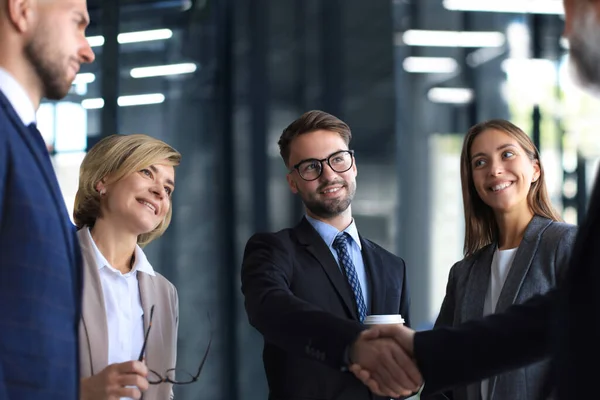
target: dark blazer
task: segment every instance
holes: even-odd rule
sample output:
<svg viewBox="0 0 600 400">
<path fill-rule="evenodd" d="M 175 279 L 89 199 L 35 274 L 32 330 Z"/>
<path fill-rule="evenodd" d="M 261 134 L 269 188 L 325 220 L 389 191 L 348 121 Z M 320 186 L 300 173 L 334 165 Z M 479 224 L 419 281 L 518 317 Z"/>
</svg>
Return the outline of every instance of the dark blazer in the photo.
<svg viewBox="0 0 600 400">
<path fill-rule="evenodd" d="M 577 230 L 577 226 L 557 222 L 535 215 L 527 227 L 522 241 L 515 255 L 512 265 L 498 299 L 495 312 L 503 312 L 512 304 L 523 303 L 535 295 L 546 293 L 564 278 Z M 473 255 L 456 263 L 450 270 L 446 295 L 434 327 L 459 325 L 464 322 L 482 317 L 486 294 L 489 288 L 492 259 L 498 245 L 494 243 L 483 248 Z M 488 400 L 529 400 L 540 391 L 549 363 L 543 361 L 531 366 L 499 375 L 490 379 L 488 389 Z M 477 382 L 469 385 L 455 388 L 447 396 L 456 400 L 480 400 L 481 384 Z"/>
<path fill-rule="evenodd" d="M 39 132 L 26 128 L 4 95 L 0 91 L 0 399 L 75 399 L 79 397 L 78 381 L 77 332 L 80 312 L 81 280 L 81 258 L 74 227 L 69 219 L 62 195 L 44 142 Z"/>
<path fill-rule="evenodd" d="M 350 373 L 346 371 L 345 352 L 364 328 L 358 321 L 354 296 L 328 247 L 316 230 L 304 217 L 295 228 L 272 233 L 255 234 L 247 243 L 244 255 L 241 277 L 246 309 L 250 323 L 264 336 L 263 360 L 270 392 L 269 399 L 284 400 L 326 399 L 355 400 L 376 399 L 365 386 Z M 361 237 L 362 252 L 371 292 L 371 314 L 401 314 L 409 322 L 409 299 L 404 261 L 375 244 Z"/>
<path fill-rule="evenodd" d="M 452 328 L 443 328 L 416 333 L 414 340 L 414 354 L 429 390 L 435 391 L 478 380 L 550 357 L 551 366 L 540 398 L 544 398 L 552 392 L 558 400 L 593 399 L 600 397 L 596 364 L 600 356 L 600 292 L 598 288 L 600 280 L 600 187 L 597 180 L 588 208 L 588 214 L 579 228 L 565 280 L 547 294 L 536 296 L 524 304 L 511 306 L 504 313 L 496 314 Z"/>
</svg>

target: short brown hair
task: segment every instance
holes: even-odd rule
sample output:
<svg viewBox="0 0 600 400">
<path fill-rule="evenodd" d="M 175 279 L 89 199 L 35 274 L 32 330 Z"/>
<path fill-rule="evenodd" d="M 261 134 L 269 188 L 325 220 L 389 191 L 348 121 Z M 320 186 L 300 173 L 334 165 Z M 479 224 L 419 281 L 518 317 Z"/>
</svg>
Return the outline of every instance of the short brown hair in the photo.
<svg viewBox="0 0 600 400">
<path fill-rule="evenodd" d="M 102 179 L 109 178 L 108 183 L 113 183 L 132 173 L 140 170 L 165 159 L 174 167 L 180 164 L 181 156 L 175 149 L 162 141 L 143 134 L 133 134 L 129 135 L 111 135 L 101 140 L 89 150 L 81 164 L 78 189 L 75 200 L 73 216 L 76 226 L 80 229 L 86 226 L 93 227 L 96 220 L 100 215 L 100 196 L 95 187 Z M 172 207 L 170 207 L 164 219 L 153 231 L 139 235 L 137 242 L 140 246 L 144 246 L 164 233 L 170 224 L 172 213 Z"/>
<path fill-rule="evenodd" d="M 492 129 L 503 132 L 514 138 L 525 152 L 529 159 L 538 163 L 540 174 L 538 179 L 532 183 L 527 198 L 528 205 L 534 214 L 556 221 L 563 221 L 554 209 L 549 198 L 546 186 L 544 169 L 540 159 L 538 150 L 528 135 L 517 126 L 508 121 L 500 119 L 494 119 L 477 124 L 470 128 L 464 139 L 460 160 L 461 182 L 463 198 L 465 225 L 464 257 L 472 255 L 477 251 L 498 239 L 498 226 L 492 209 L 481 200 L 475 188 L 472 172 L 471 155 L 471 147 L 474 140 L 477 136 L 485 131 Z"/>
<path fill-rule="evenodd" d="M 303 134 L 310 133 L 319 130 L 323 130 L 335 132 L 339 134 L 348 146 L 352 137 L 350 128 L 346 123 L 334 116 L 325 112 L 318 110 L 313 110 L 305 113 L 289 125 L 282 133 L 278 142 L 281 156 L 286 166 L 289 167 L 290 147 L 292 141 L 297 137 Z"/>
</svg>

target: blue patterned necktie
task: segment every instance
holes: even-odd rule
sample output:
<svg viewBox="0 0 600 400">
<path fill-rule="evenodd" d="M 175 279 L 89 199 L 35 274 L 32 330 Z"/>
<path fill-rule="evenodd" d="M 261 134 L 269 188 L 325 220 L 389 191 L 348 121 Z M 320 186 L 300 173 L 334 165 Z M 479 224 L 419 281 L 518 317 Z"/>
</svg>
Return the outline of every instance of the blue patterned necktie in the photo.
<svg viewBox="0 0 600 400">
<path fill-rule="evenodd" d="M 357 306 L 357 309 L 360 322 L 363 322 L 367 314 L 367 310 L 356 270 L 349 253 L 347 245 L 347 242 L 349 238 L 349 234 L 345 232 L 341 232 L 336 237 L 333 243 L 333 246 L 337 253 L 340 265 L 344 271 L 349 284 L 354 294 Z"/>
</svg>

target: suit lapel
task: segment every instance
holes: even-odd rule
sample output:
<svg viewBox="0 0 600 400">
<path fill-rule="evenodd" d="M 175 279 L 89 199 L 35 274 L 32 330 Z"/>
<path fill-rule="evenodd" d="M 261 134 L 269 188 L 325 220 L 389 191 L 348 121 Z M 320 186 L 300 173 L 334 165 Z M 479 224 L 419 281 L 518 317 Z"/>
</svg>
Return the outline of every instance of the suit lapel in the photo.
<svg viewBox="0 0 600 400">
<path fill-rule="evenodd" d="M 491 265 L 494 253 L 497 247 L 495 244 L 491 244 L 481 250 L 480 255 L 472 260 L 468 282 L 466 287 L 462 309 L 461 322 L 483 318 L 485 300 L 489 286 L 491 271 Z M 467 399 L 481 399 L 481 382 L 477 382 L 467 385 Z"/>
<path fill-rule="evenodd" d="M 61 217 L 61 225 L 69 251 L 68 255 L 72 266 L 77 267 L 75 256 L 73 238 L 70 221 L 65 206 L 64 200 L 54 172 L 54 169 L 51 163 L 48 155 L 45 151 L 45 144 L 40 134 L 35 135 L 26 127 L 2 92 L 0 90 L 0 103 L 4 108 L 8 117 L 11 121 L 34 157 L 42 174 L 48 185 L 58 213 Z"/>
<path fill-rule="evenodd" d="M 494 313 L 498 313 L 502 312 L 512 305 L 515 301 L 532 262 L 539 244 L 543 231 L 551 224 L 552 220 L 535 215 L 527 227 L 522 240 L 518 248 L 504 284 L 501 290 Z M 488 394 L 488 398 L 492 398 L 496 388 L 497 382 L 497 375 L 489 379 Z"/>
<path fill-rule="evenodd" d="M 77 233 L 80 241 L 84 262 L 84 285 L 82 305 L 82 318 L 87 336 L 87 340 L 92 366 L 92 374 L 97 374 L 108 365 L 108 330 L 104 298 L 98 268 L 88 234 L 84 228 Z"/>
<path fill-rule="evenodd" d="M 465 290 L 464 302 L 463 302 L 461 323 L 462 322 L 474 319 L 479 319 L 483 316 L 485 299 L 487 293 L 490 280 L 491 264 L 496 245 L 492 244 L 482 249 L 480 256 L 474 259 L 470 271 L 470 275 L 467 286 Z"/>
<path fill-rule="evenodd" d="M 156 304 L 154 293 L 155 291 L 153 277 L 143 272 L 138 272 L 137 276 L 143 312 L 144 334 L 148 328 L 150 317 L 151 306 L 155 305 L 152 324 L 152 328 L 149 334 L 146 352 L 146 362 L 150 369 L 155 369 L 158 364 L 162 354 L 161 349 L 162 338 L 161 323 L 160 315 L 165 311 L 159 308 L 165 304 Z M 161 374 L 166 371 L 155 371 Z"/>
<path fill-rule="evenodd" d="M 360 236 L 362 248 L 362 255 L 367 272 L 370 291 L 369 291 L 371 299 L 369 310 L 369 314 L 377 315 L 392 312 L 386 309 L 385 299 L 386 297 L 386 287 L 385 276 L 381 257 L 376 251 L 372 244 Z"/>
<path fill-rule="evenodd" d="M 340 297 L 349 315 L 354 319 L 358 320 L 357 309 L 355 302 L 354 296 L 346 279 L 342 273 L 331 252 L 327 245 L 318 233 L 304 217 L 299 224 L 294 229 L 299 242 L 303 246 L 305 246 L 307 252 L 321 265 L 337 293 Z"/>
<path fill-rule="evenodd" d="M 533 260 L 543 232 L 552 222 L 550 219 L 534 216 L 526 229 L 523 239 L 516 252 L 513 262 L 499 296 L 495 311 L 497 313 L 505 310 L 514 303 Z"/>
</svg>

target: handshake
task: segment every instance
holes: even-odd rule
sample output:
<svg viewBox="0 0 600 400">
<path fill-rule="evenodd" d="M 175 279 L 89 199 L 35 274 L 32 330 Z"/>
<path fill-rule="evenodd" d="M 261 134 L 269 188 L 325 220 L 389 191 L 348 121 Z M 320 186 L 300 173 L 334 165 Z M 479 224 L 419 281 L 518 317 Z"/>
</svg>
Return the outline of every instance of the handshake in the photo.
<svg viewBox="0 0 600 400">
<path fill-rule="evenodd" d="M 389 325 L 376 325 L 361 333 L 350 349 L 350 369 L 358 379 L 368 386 L 371 391 L 377 395 L 395 398 L 415 394 L 423 384 L 423 379 L 413 359 L 413 347 L 414 331 L 399 324 L 391 324 Z"/>
</svg>

